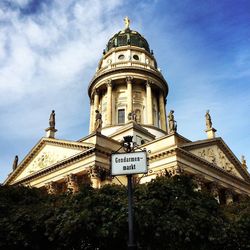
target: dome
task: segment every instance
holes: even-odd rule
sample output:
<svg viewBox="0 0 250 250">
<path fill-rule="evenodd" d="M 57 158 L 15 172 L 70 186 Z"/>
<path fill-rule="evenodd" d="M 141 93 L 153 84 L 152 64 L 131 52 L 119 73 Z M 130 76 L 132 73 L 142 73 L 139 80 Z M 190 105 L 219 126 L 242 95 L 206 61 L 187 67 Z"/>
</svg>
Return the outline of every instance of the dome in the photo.
<svg viewBox="0 0 250 250">
<path fill-rule="evenodd" d="M 136 31 L 132 30 L 128 27 L 124 30 L 122 30 L 120 31 L 111 38 L 110 38 L 106 47 L 105 52 L 107 52 L 113 48 L 119 47 L 121 46 L 125 46 L 129 45 L 138 47 L 143 48 L 150 53 L 150 50 L 149 45 L 145 38 L 140 34 Z"/>
</svg>

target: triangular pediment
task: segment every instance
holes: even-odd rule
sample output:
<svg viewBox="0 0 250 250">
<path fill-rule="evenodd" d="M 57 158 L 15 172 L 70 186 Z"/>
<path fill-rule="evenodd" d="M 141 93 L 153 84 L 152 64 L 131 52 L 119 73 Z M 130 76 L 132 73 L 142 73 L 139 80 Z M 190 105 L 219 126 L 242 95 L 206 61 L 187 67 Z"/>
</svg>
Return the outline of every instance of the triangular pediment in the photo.
<svg viewBox="0 0 250 250">
<path fill-rule="evenodd" d="M 182 148 L 191 153 L 207 161 L 217 167 L 239 178 L 249 181 L 249 175 L 247 171 L 246 171 L 237 158 L 232 152 L 230 149 L 221 138 L 217 138 L 213 139 L 205 140 L 202 141 L 192 142 L 182 146 Z"/>
<path fill-rule="evenodd" d="M 92 145 L 88 143 L 84 143 L 67 141 L 47 138 L 42 138 L 28 154 L 18 166 L 12 173 L 6 181 L 5 183 L 11 184 L 16 182 L 29 176 L 35 173 L 45 169 L 54 164 L 75 155 L 92 147 Z"/>
<path fill-rule="evenodd" d="M 146 129 L 139 124 L 133 121 L 130 121 L 130 122 L 120 128 L 118 128 L 115 132 L 108 136 L 111 138 L 116 140 L 123 139 L 124 136 L 129 135 L 133 135 L 134 139 L 135 139 L 135 141 L 137 136 L 141 136 L 147 140 L 147 141 L 151 141 L 155 139 L 155 136 Z"/>
</svg>

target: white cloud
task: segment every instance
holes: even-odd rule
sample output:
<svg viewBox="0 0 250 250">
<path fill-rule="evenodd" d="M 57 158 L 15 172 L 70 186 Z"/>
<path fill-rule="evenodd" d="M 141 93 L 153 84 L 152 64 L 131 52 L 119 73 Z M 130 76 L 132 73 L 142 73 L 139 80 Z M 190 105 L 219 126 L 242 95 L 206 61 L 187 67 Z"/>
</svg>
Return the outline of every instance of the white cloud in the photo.
<svg viewBox="0 0 250 250">
<path fill-rule="evenodd" d="M 13 7 L 9 8 L 0 4 L 0 107 L 1 118 L 0 129 L 1 146 L 11 144 L 11 148 L 4 149 L 5 155 L 0 157 L 0 164 L 11 167 L 11 162 L 6 163 L 6 158 L 13 160 L 9 155 L 18 154 L 22 158 L 28 149 L 18 142 L 30 140 L 34 143 L 45 134 L 44 130 L 48 124 L 48 117 L 52 109 L 56 110 L 58 137 L 71 136 L 64 139 L 78 139 L 88 132 L 88 98 L 86 94 L 88 82 L 93 75 L 99 59 L 102 55 L 102 51 L 109 36 L 122 27 L 122 20 L 116 12 L 118 6 L 122 4 L 123 0 L 114 0 L 107 2 L 100 0 L 77 1 L 73 0 L 65 1 L 58 0 L 49 2 L 49 6 L 44 5 L 36 14 L 29 13 L 25 16 L 21 13 L 20 8 L 27 8 L 30 1 L 12 1 Z M 112 19 L 116 23 L 113 25 L 106 21 Z M 80 128 L 76 131 L 75 127 Z M 5 175 L 1 173 L 0 177 Z M 6 169 L 6 173 L 10 170 Z"/>
</svg>

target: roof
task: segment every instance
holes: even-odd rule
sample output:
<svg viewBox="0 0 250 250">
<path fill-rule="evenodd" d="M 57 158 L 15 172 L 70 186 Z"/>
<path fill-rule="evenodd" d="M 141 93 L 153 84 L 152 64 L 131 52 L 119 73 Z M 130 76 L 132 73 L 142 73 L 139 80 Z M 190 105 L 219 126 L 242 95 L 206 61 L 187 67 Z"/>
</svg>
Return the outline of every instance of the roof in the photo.
<svg viewBox="0 0 250 250">
<path fill-rule="evenodd" d="M 127 28 L 124 30 L 122 30 L 117 33 L 111 38 L 110 38 L 106 47 L 105 52 L 107 52 L 111 49 L 117 47 L 130 45 L 143 48 L 150 53 L 150 50 L 149 45 L 147 41 L 141 34 L 136 31 L 129 29 L 131 28 Z"/>
</svg>

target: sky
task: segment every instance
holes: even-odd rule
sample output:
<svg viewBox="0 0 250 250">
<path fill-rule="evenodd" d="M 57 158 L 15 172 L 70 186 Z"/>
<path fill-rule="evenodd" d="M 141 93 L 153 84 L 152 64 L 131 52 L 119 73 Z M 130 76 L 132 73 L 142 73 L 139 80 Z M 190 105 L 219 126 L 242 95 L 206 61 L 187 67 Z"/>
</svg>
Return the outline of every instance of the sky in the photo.
<svg viewBox="0 0 250 250">
<path fill-rule="evenodd" d="M 94 74 L 107 42 L 115 33 L 124 28 L 123 17 L 129 16 L 131 23 L 130 27 L 144 36 L 153 50 L 159 67 L 169 86 L 169 93 L 167 99 L 167 113 L 171 109 L 175 110 L 175 118 L 178 124 L 178 133 L 191 140 L 206 139 L 205 126 L 205 113 L 209 108 L 212 119 L 213 126 L 238 158 L 244 154 L 250 165 L 250 5 L 250 1 L 246 0 L 183 0 L 179 1 L 167 0 L 144 0 L 138 1 L 126 0 L 0 0 L 0 183 L 4 181 L 11 171 L 14 156 L 18 154 L 20 162 L 30 150 L 45 134 L 45 130 L 48 126 L 48 119 L 53 108 L 56 112 L 57 139 L 76 140 L 88 135 L 89 119 L 89 99 L 87 93 L 87 87 Z"/>
</svg>

